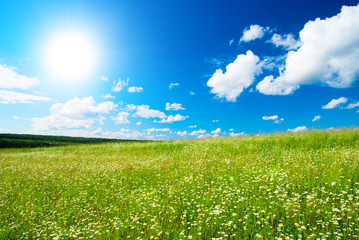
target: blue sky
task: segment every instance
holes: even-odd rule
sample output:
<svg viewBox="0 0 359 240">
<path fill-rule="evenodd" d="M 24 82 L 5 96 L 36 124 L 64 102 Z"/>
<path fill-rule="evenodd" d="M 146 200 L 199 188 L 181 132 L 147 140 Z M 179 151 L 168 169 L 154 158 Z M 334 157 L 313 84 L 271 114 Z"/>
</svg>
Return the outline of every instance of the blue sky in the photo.
<svg viewBox="0 0 359 240">
<path fill-rule="evenodd" d="M 230 136 L 288 131 L 299 132 L 314 128 L 321 129 L 358 126 L 359 116 L 359 10 L 358 1 L 159 1 L 75 1 L 2 1 L 0 10 L 0 132 L 139 139 L 179 139 Z"/>
</svg>

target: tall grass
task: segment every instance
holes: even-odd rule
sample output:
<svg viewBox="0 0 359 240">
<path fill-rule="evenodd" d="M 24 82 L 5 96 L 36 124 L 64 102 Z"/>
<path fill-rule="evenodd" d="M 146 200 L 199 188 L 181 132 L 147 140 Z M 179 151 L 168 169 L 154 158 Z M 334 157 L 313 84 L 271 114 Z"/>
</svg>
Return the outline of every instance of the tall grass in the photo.
<svg viewBox="0 0 359 240">
<path fill-rule="evenodd" d="M 237 138 L 138 143 L 107 143 L 95 145 L 80 145 L 32 149 L 0 149 L 0 239 L 214 239 L 359 239 L 359 132 L 356 128 L 338 131 L 313 131 L 301 134 L 277 134 Z"/>
</svg>

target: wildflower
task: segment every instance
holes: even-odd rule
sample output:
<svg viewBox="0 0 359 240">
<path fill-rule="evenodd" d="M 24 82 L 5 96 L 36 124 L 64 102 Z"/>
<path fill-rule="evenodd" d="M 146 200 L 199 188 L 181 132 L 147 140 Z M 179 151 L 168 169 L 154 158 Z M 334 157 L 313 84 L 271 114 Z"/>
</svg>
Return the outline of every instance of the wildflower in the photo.
<svg viewBox="0 0 359 240">
<path fill-rule="evenodd" d="M 255 237 L 259 239 L 263 238 L 262 237 L 262 235 L 260 234 L 256 234 Z"/>
</svg>

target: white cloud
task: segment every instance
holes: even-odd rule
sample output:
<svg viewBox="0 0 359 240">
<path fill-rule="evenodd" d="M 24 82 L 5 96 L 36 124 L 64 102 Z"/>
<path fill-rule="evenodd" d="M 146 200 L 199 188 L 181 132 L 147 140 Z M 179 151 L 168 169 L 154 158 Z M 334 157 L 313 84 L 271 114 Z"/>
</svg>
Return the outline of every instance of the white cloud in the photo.
<svg viewBox="0 0 359 240">
<path fill-rule="evenodd" d="M 206 130 L 199 129 L 201 130 L 194 131 L 189 134 L 192 136 L 194 136 L 202 134 L 206 134 Z"/>
<path fill-rule="evenodd" d="M 129 107 L 133 109 L 133 111 L 135 107 L 136 111 L 134 115 L 136 117 L 151 118 L 165 118 L 168 116 L 162 112 L 158 110 L 156 110 L 150 109 L 148 105 L 137 105 L 139 106 L 131 105 L 126 105 Z"/>
<path fill-rule="evenodd" d="M 271 116 L 263 116 L 262 119 L 265 120 L 273 120 L 275 121 L 273 122 L 278 124 L 284 121 L 284 118 L 279 118 L 278 115 L 275 115 Z"/>
<path fill-rule="evenodd" d="M 217 69 L 216 71 L 208 81 L 207 86 L 212 88 L 210 92 L 214 94 L 219 98 L 224 98 L 228 101 L 235 102 L 237 97 L 241 94 L 244 89 L 248 87 L 253 83 L 255 76 L 261 73 L 261 64 L 258 64 L 259 60 L 258 56 L 254 55 L 252 51 L 247 51 L 246 55 L 242 54 L 237 56 L 236 60 L 225 67 L 227 72 L 223 73 L 222 69 Z"/>
<path fill-rule="evenodd" d="M 75 97 L 64 104 L 60 103 L 53 104 L 50 110 L 51 115 L 43 118 L 32 118 L 31 121 L 33 122 L 32 126 L 35 131 L 55 129 L 78 128 L 90 128 L 97 122 L 101 124 L 105 118 L 100 114 L 107 114 L 111 112 L 116 106 L 113 102 L 105 102 L 97 104 L 92 97 L 85 97 L 82 99 Z"/>
<path fill-rule="evenodd" d="M 186 119 L 187 118 L 189 117 L 187 116 L 183 116 L 179 114 L 174 115 L 176 116 L 170 115 L 169 115 L 167 119 L 163 119 L 159 121 L 155 120 L 153 121 L 156 123 L 172 123 L 176 121 L 182 121 Z"/>
<path fill-rule="evenodd" d="M 109 76 L 100 76 L 100 80 L 108 82 L 107 81 L 109 80 Z"/>
<path fill-rule="evenodd" d="M 280 77 L 273 80 L 273 76 L 270 78 L 265 78 L 266 82 L 258 84 L 257 89 L 264 94 L 279 94 L 286 95 L 291 93 L 297 89 L 299 85 L 310 84 L 321 84 L 336 88 L 343 88 L 350 87 L 355 81 L 359 79 L 359 46 L 359 35 L 357 29 L 359 29 L 359 5 L 354 7 L 343 6 L 339 14 L 330 18 L 322 19 L 318 18 L 314 21 L 307 22 L 300 33 L 300 41 L 302 44 L 298 50 L 289 52 L 286 58 L 284 72 L 280 73 Z M 267 92 L 265 87 L 273 89 Z"/>
<path fill-rule="evenodd" d="M 169 111 L 170 110 L 178 111 L 179 110 L 185 110 L 185 108 L 183 108 L 182 104 L 176 103 L 171 103 L 173 104 L 167 103 L 166 102 L 166 106 L 165 110 Z"/>
<path fill-rule="evenodd" d="M 262 119 L 265 120 L 274 120 L 278 119 L 278 115 L 274 115 L 272 116 L 263 116 Z"/>
<path fill-rule="evenodd" d="M 196 128 L 198 126 L 196 125 L 190 125 L 192 126 L 188 126 L 188 128 Z"/>
<path fill-rule="evenodd" d="M 50 99 L 52 98 L 39 96 L 28 94 L 20 93 L 12 91 L 6 90 L 0 90 L 0 104 L 19 103 L 32 103 L 35 101 L 40 101 L 44 102 L 52 100 Z"/>
<path fill-rule="evenodd" d="M 126 104 L 126 108 L 128 111 L 132 111 L 136 110 L 137 106 L 133 104 L 128 104 L 127 106 Z"/>
<path fill-rule="evenodd" d="M 342 104 L 346 103 L 348 100 L 348 99 L 344 97 L 341 97 L 337 99 L 332 99 L 329 103 L 324 106 L 322 106 L 322 109 L 333 109 L 337 107 Z"/>
<path fill-rule="evenodd" d="M 198 135 L 197 138 L 197 139 L 201 139 L 210 137 L 213 135 L 207 134 L 200 134 L 202 135 Z"/>
<path fill-rule="evenodd" d="M 187 135 L 187 131 L 182 131 L 184 132 L 179 131 L 178 130 L 177 135 L 182 136 L 183 136 Z"/>
<path fill-rule="evenodd" d="M 129 93 L 142 92 L 143 90 L 143 88 L 141 87 L 129 87 L 128 90 Z"/>
<path fill-rule="evenodd" d="M 14 117 L 13 115 L 13 119 L 18 120 L 23 119 L 20 117 L 15 115 Z"/>
<path fill-rule="evenodd" d="M 262 81 L 257 84 L 256 89 L 260 92 L 266 95 L 288 95 L 292 93 L 299 88 L 299 85 L 293 85 L 286 82 L 282 76 L 279 77 L 274 79 L 274 78 L 271 74 L 270 76 L 266 76 Z"/>
<path fill-rule="evenodd" d="M 128 118 L 130 114 L 131 113 L 125 112 L 120 112 L 116 115 L 118 116 L 111 116 L 111 120 L 113 120 L 115 124 L 127 124 L 131 122 L 128 119 Z"/>
<path fill-rule="evenodd" d="M 136 125 L 141 125 L 143 123 L 141 122 L 136 122 Z"/>
<path fill-rule="evenodd" d="M 279 118 L 275 120 L 274 123 L 278 124 L 284 121 L 284 118 Z"/>
<path fill-rule="evenodd" d="M 211 64 L 215 65 L 219 65 L 223 64 L 223 61 L 219 60 L 221 59 L 215 58 L 209 58 L 211 59 L 207 59 L 205 60 Z"/>
<path fill-rule="evenodd" d="M 109 138 L 126 139 L 139 139 L 143 137 L 144 135 L 144 134 L 136 130 L 133 130 L 122 128 L 121 127 L 120 131 L 115 132 L 107 131 L 103 132 L 102 135 L 104 137 Z"/>
<path fill-rule="evenodd" d="M 126 81 L 121 81 L 121 78 L 118 78 L 120 79 L 116 82 L 115 80 L 113 83 L 112 91 L 115 92 L 120 92 L 124 87 L 128 86 L 129 79 L 128 77 Z"/>
<path fill-rule="evenodd" d="M 194 95 L 197 94 L 191 91 L 189 91 L 190 96 L 191 95 Z"/>
<path fill-rule="evenodd" d="M 263 27 L 259 25 L 250 25 L 250 27 L 243 30 L 243 34 L 240 40 L 240 42 L 247 42 L 262 38 L 267 30 L 269 29 Z"/>
<path fill-rule="evenodd" d="M 232 39 L 229 41 L 229 45 L 232 45 L 234 41 L 234 39 Z"/>
<path fill-rule="evenodd" d="M 236 137 L 243 136 L 246 134 L 244 132 L 238 133 L 234 133 L 233 132 L 229 133 L 230 138 L 231 137 Z"/>
<path fill-rule="evenodd" d="M 300 126 L 298 127 L 293 129 L 289 129 L 286 131 L 293 133 L 299 133 L 308 131 L 308 128 L 305 126 Z"/>
<path fill-rule="evenodd" d="M 301 42 L 296 40 L 292 34 L 281 35 L 279 34 L 274 34 L 271 39 L 266 42 L 268 42 L 273 44 L 277 47 L 282 47 L 287 50 L 291 50 L 299 48 L 301 46 Z"/>
<path fill-rule="evenodd" d="M 312 121 L 313 122 L 318 121 L 322 118 L 321 117 L 320 115 L 316 115 L 316 117 L 315 115 Z"/>
<path fill-rule="evenodd" d="M 355 103 L 351 103 L 345 108 L 348 109 L 352 109 L 359 106 L 359 101 Z"/>
<path fill-rule="evenodd" d="M 122 128 L 118 131 L 114 132 L 109 131 L 105 131 L 100 128 L 98 128 L 94 130 L 74 129 L 69 129 L 53 130 L 49 130 L 45 132 L 39 131 L 32 131 L 28 133 L 35 134 L 41 134 L 52 135 L 63 136 L 84 137 L 102 138 L 123 139 L 140 139 L 144 134 L 136 130 L 133 130 Z"/>
<path fill-rule="evenodd" d="M 153 132 L 168 132 L 171 130 L 168 128 L 149 128 L 151 129 L 146 129 L 142 131 Z"/>
<path fill-rule="evenodd" d="M 219 120 L 212 120 L 213 123 L 219 122 Z"/>
<path fill-rule="evenodd" d="M 9 89 L 15 89 L 13 88 L 21 89 L 25 90 L 37 85 L 40 84 L 40 80 L 38 78 L 34 77 L 28 77 L 24 75 L 21 75 L 17 73 L 15 68 L 10 66 L 2 65 L 0 63 L 0 88 Z"/>
<path fill-rule="evenodd" d="M 181 84 L 177 83 L 170 83 L 169 88 L 170 89 L 171 89 L 176 86 L 179 86 Z"/>
<path fill-rule="evenodd" d="M 110 94 L 106 94 L 106 95 L 101 96 L 106 99 L 109 99 L 116 98 Z"/>
<path fill-rule="evenodd" d="M 210 132 L 213 134 L 217 134 L 221 133 L 222 129 L 221 131 L 221 128 L 217 128 L 217 129 Z"/>
</svg>

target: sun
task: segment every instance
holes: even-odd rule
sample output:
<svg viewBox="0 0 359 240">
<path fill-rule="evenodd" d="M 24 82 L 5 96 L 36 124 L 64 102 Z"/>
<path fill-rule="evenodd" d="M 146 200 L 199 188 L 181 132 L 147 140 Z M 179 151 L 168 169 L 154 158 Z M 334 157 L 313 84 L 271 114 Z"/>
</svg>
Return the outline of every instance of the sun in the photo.
<svg viewBox="0 0 359 240">
<path fill-rule="evenodd" d="M 49 40 L 47 45 L 45 48 L 45 61 L 49 73 L 59 80 L 70 82 L 82 80 L 90 76 L 91 73 L 96 65 L 96 57 L 97 53 L 95 45 L 90 37 L 83 33 L 72 31 L 67 31 L 55 35 Z"/>
</svg>

